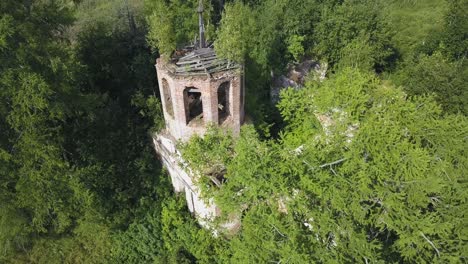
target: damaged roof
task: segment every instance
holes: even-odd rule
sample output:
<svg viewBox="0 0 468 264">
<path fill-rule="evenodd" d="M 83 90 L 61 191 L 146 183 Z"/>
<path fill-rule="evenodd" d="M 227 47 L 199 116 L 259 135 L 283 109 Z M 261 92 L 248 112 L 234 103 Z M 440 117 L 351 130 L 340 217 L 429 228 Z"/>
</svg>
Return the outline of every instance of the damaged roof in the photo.
<svg viewBox="0 0 468 264">
<path fill-rule="evenodd" d="M 202 75 L 209 74 L 232 69 L 239 68 L 239 64 L 223 59 L 217 58 L 215 51 L 211 46 L 206 48 L 201 48 L 193 50 L 185 54 L 181 57 L 175 62 L 175 69 L 173 69 L 174 73 L 178 75 Z"/>
</svg>

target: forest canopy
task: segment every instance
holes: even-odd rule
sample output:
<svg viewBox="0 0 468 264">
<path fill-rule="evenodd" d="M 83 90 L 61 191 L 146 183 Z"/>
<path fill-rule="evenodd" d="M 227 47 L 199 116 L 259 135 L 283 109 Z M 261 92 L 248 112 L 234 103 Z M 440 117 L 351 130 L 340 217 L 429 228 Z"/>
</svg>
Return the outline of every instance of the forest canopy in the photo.
<svg viewBox="0 0 468 264">
<path fill-rule="evenodd" d="M 197 136 L 180 145 L 184 159 L 201 175 L 209 167 L 223 170 L 225 182 L 220 188 L 206 183 L 210 180 L 202 177 L 199 183 L 205 197 L 213 198 L 225 215 L 234 214 L 241 218 L 242 228 L 235 234 L 214 236 L 212 232 L 199 226 L 186 207 L 184 197 L 173 192 L 167 172 L 155 157 L 151 136 L 164 125 L 154 63 L 156 58 L 193 42 L 198 31 L 197 0 L 1 0 L 0 5 L 0 220 L 0 263 L 400 263 L 467 263 L 468 237 L 467 221 L 468 111 L 467 66 L 468 2 L 463 0 L 203 0 L 207 39 L 219 56 L 243 64 L 246 81 L 246 111 L 252 120 L 237 137 L 213 126 L 203 138 Z M 328 69 L 323 80 L 310 75 L 301 86 L 282 89 L 278 103 L 271 98 L 272 77 L 281 75 L 304 60 L 312 60 Z"/>
</svg>

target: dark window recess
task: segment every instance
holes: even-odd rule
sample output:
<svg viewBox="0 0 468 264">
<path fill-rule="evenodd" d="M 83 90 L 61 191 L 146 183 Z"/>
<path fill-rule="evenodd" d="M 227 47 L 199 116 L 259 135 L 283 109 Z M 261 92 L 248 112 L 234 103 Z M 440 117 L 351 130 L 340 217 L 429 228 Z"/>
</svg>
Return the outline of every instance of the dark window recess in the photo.
<svg viewBox="0 0 468 264">
<path fill-rule="evenodd" d="M 222 184 L 226 182 L 224 176 L 226 173 L 226 169 L 222 169 L 222 170 L 214 172 L 207 174 L 211 181 L 212 185 L 219 187 L 221 187 Z"/>
<path fill-rule="evenodd" d="M 201 93 L 198 89 L 193 87 L 189 87 L 184 90 L 184 99 L 186 108 L 187 120 L 187 124 L 193 121 L 194 122 L 201 121 L 203 117 L 203 109 Z"/>
<path fill-rule="evenodd" d="M 226 120 L 230 113 L 229 112 L 229 93 L 230 83 L 228 82 L 223 82 L 218 88 L 217 95 L 218 93 L 218 117 L 220 125 L 225 120 Z"/>
<path fill-rule="evenodd" d="M 172 100 L 171 93 L 169 87 L 169 85 L 166 79 L 162 79 L 163 93 L 164 98 L 165 102 L 166 111 L 172 118 L 174 117 L 174 113 Z"/>
</svg>

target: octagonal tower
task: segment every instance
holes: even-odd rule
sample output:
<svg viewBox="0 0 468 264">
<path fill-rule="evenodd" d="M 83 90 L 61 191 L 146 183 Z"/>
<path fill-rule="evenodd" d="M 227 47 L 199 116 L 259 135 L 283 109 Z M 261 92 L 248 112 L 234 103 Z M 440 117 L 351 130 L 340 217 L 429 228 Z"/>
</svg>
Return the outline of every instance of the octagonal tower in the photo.
<svg viewBox="0 0 468 264">
<path fill-rule="evenodd" d="M 213 47 L 205 47 L 204 29 L 202 15 L 203 10 L 201 2 L 198 9 L 200 34 L 198 44 L 176 52 L 171 58 L 157 58 L 156 68 L 166 128 L 153 136 L 153 140 L 155 149 L 169 173 L 175 192 L 185 193 L 188 208 L 204 227 L 210 227 L 213 219 L 220 215 L 220 211 L 211 197 L 203 197 L 197 182 L 200 177 L 205 177 L 205 175 L 194 174 L 183 159 L 177 148 L 177 140 L 186 141 L 195 134 L 203 136 L 209 124 L 214 124 L 235 134 L 240 133 L 240 128 L 244 121 L 244 83 L 241 66 L 217 57 Z M 231 217 L 230 221 L 223 224 L 223 228 L 232 231 L 237 230 L 240 224 L 239 218 Z M 223 182 L 213 177 L 209 177 L 215 185 L 220 186 Z"/>
<path fill-rule="evenodd" d="M 176 52 L 176 54 L 183 54 L 167 60 L 163 58 L 158 58 L 156 66 L 167 132 L 171 134 L 175 139 L 187 140 L 194 134 L 203 135 L 209 122 L 217 125 L 230 130 L 237 135 L 244 120 L 244 88 L 241 67 L 237 64 L 231 63 L 226 60 L 218 59 L 212 47 Z"/>
</svg>

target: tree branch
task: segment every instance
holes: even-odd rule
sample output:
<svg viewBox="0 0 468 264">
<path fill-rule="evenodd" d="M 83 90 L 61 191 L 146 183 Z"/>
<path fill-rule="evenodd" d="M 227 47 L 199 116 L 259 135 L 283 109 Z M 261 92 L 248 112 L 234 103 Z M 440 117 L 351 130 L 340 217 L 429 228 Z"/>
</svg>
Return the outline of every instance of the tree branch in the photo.
<svg viewBox="0 0 468 264">
<path fill-rule="evenodd" d="M 433 247 L 436 252 L 438 257 L 440 257 L 440 253 L 436 247 L 435 247 L 434 243 L 427 238 L 423 233 L 424 232 L 420 232 L 421 236 Z"/>
<path fill-rule="evenodd" d="M 279 231 L 274 225 L 270 223 L 270 224 L 281 236 L 286 237 L 286 236 Z"/>
<path fill-rule="evenodd" d="M 323 168 L 329 166 L 335 165 L 340 163 L 346 160 L 348 158 L 343 158 L 332 162 L 323 164 L 318 167 Z"/>
</svg>

